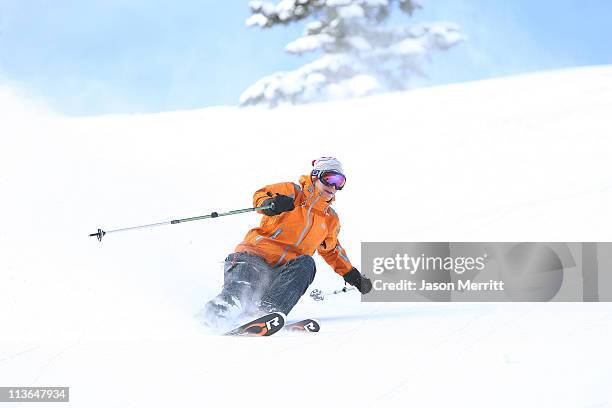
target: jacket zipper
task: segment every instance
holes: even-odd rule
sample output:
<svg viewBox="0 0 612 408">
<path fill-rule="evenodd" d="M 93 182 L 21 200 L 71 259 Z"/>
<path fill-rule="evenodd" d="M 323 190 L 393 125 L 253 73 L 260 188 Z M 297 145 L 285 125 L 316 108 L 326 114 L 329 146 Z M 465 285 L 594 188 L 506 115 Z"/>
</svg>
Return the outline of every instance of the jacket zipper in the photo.
<svg viewBox="0 0 612 408">
<path fill-rule="evenodd" d="M 297 248 L 304 238 L 307 232 L 311 226 L 311 217 L 310 219 L 311 210 L 315 203 L 319 200 L 320 196 L 317 196 L 313 202 L 311 204 L 308 209 L 307 214 L 307 224 L 304 228 L 298 240 L 294 245 Z"/>
<path fill-rule="evenodd" d="M 274 233 L 269 236 L 267 238 L 274 239 L 282 232 L 282 228 L 278 228 Z M 265 237 L 261 235 L 257 235 L 255 239 L 255 241 L 258 241 Z"/>
<path fill-rule="evenodd" d="M 269 238 L 275 239 L 282 231 L 282 228 L 278 228 Z"/>
</svg>

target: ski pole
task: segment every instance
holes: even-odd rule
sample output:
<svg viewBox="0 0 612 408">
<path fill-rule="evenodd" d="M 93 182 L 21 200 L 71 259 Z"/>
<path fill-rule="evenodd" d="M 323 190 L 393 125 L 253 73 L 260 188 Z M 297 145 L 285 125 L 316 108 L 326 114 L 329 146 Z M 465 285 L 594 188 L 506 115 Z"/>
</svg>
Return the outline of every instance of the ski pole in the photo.
<svg viewBox="0 0 612 408">
<path fill-rule="evenodd" d="M 270 204 L 268 205 L 243 209 L 229 211 L 224 213 L 213 212 L 209 214 L 205 215 L 174 220 L 138 226 L 129 227 L 106 231 L 100 229 L 95 233 L 89 234 L 90 237 L 96 237 L 100 242 L 105 235 L 112 233 L 121 232 L 139 229 L 151 228 L 160 226 L 200 220 L 238 214 L 248 212 L 263 210 L 273 208 L 275 204 Z"/>
<path fill-rule="evenodd" d="M 321 301 L 325 299 L 325 296 L 331 295 L 348 292 L 349 291 L 356 290 L 356 288 L 351 286 L 351 287 L 344 286 L 342 289 L 338 289 L 330 292 L 324 293 L 320 290 L 319 289 L 315 289 L 311 291 L 310 296 L 311 297 L 316 301 Z"/>
</svg>

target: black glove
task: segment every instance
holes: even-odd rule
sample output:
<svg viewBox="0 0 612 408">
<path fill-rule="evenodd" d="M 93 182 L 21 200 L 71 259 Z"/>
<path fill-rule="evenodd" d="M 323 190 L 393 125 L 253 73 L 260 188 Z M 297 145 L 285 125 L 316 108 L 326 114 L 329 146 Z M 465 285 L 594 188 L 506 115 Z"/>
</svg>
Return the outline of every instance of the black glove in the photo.
<svg viewBox="0 0 612 408">
<path fill-rule="evenodd" d="M 261 211 L 266 215 L 271 216 L 275 216 L 287 211 L 291 211 L 295 208 L 294 199 L 288 196 L 277 194 L 276 197 L 266 199 L 263 203 L 263 207 L 272 204 L 272 208 L 269 208 Z"/>
<path fill-rule="evenodd" d="M 366 277 L 359 272 L 356 268 L 352 268 L 348 273 L 344 275 L 344 280 L 349 284 L 357 288 L 362 294 L 366 294 L 371 291 L 372 287 L 371 280 Z"/>
</svg>

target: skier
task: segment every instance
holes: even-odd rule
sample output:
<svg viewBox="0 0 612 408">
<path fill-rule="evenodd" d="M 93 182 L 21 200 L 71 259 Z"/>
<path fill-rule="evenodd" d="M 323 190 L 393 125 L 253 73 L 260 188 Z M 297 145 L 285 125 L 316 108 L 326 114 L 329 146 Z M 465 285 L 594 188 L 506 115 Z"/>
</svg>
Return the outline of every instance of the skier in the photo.
<svg viewBox="0 0 612 408">
<path fill-rule="evenodd" d="M 360 273 L 350 262 L 338 239 L 340 225 L 338 216 L 331 206 L 337 192 L 344 187 L 346 179 L 340 162 L 336 158 L 322 157 L 312 162 L 313 168 L 309 175 L 302 176 L 299 183 L 285 182 L 268 185 L 255 192 L 253 199 L 254 206 L 273 206 L 260 212 L 263 216 L 259 227 L 251 229 L 243 240 L 225 260 L 224 269 L 224 283 L 221 293 L 206 304 L 203 313 L 204 322 L 213 326 L 220 326 L 233 321 L 245 313 L 255 315 L 279 311 L 288 314 L 313 281 L 316 270 L 313 255 L 316 250 L 334 270 L 349 284 L 356 287 L 363 295 L 372 289 L 371 281 Z"/>
</svg>

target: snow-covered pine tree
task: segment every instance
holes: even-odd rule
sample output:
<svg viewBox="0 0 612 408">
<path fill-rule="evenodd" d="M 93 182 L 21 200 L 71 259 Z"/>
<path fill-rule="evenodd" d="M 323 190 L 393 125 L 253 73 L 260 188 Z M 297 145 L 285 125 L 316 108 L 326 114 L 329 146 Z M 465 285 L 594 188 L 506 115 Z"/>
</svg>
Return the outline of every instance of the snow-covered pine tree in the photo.
<svg viewBox="0 0 612 408">
<path fill-rule="evenodd" d="M 310 19 L 303 36 L 284 47 L 288 53 L 300 55 L 307 52 L 321 52 L 318 58 L 294 71 L 275 73 L 261 79 L 246 89 L 240 97 L 240 106 L 265 105 L 272 107 L 285 103 L 296 104 L 366 95 L 381 92 L 406 89 L 410 75 L 423 75 L 423 65 L 430 51 L 447 49 L 461 41 L 462 37 L 455 24 L 443 22 L 429 23 L 410 26 L 388 26 L 389 17 L 396 6 L 402 12 L 410 15 L 421 6 L 417 0 L 282 0 L 276 4 L 263 1 L 251 1 L 249 5 L 252 15 L 246 22 L 247 26 L 272 27 Z"/>
</svg>

